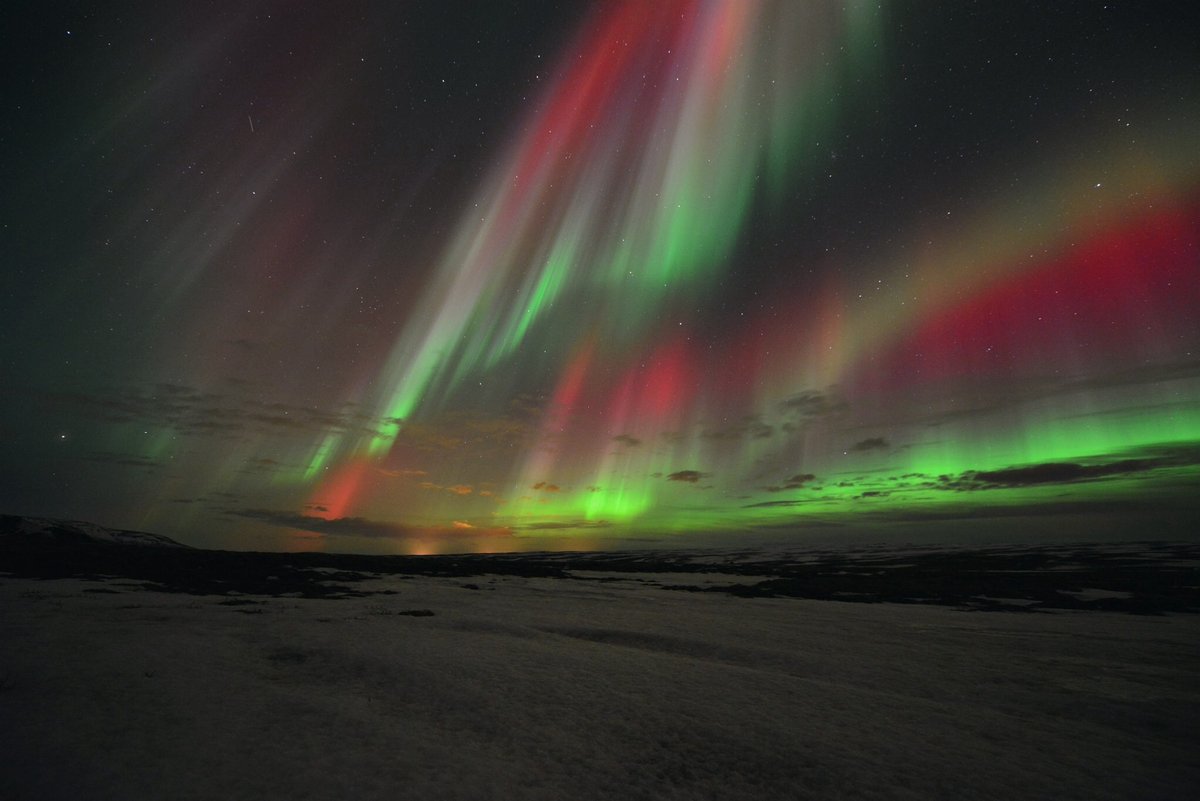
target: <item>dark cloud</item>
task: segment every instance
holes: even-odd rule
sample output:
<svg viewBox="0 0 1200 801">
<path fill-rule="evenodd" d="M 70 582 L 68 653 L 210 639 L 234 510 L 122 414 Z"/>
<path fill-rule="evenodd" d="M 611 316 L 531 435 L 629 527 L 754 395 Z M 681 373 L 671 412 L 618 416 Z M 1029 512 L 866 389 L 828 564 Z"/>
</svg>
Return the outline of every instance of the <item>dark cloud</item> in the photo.
<svg viewBox="0 0 1200 801">
<path fill-rule="evenodd" d="M 423 477 L 428 475 L 427 471 L 416 469 L 390 469 L 381 467 L 376 469 L 378 473 L 392 478 L 413 477 Z"/>
<path fill-rule="evenodd" d="M 1105 464 L 1085 465 L 1074 463 L 1047 463 L 989 471 L 977 471 L 963 474 L 963 480 L 987 487 L 1015 487 L 1067 483 L 1122 474 L 1145 472 L 1165 466 L 1163 460 L 1151 459 L 1127 459 Z"/>
<path fill-rule="evenodd" d="M 1083 482 L 1124 475 L 1147 473 L 1163 469 L 1200 466 L 1200 444 L 1160 448 L 1137 454 L 1123 454 L 1128 458 L 1117 458 L 1116 453 L 1111 461 L 1088 464 L 1072 462 L 1049 462 L 984 471 L 966 471 L 956 476 L 942 475 L 925 485 L 941 489 L 962 491 L 999 489 Z"/>
<path fill-rule="evenodd" d="M 43 396 L 46 402 L 76 411 L 106 423 L 168 428 L 180 435 L 230 438 L 254 434 L 273 436 L 344 434 L 355 436 L 374 436 L 384 429 L 402 424 L 396 438 L 397 444 L 420 451 L 453 451 L 470 449 L 477 454 L 523 446 L 532 435 L 541 409 L 533 400 L 523 396 L 502 414 L 467 411 L 448 413 L 420 423 L 404 421 L 393 417 L 372 417 L 347 404 L 333 410 L 251 398 L 235 391 L 228 393 L 205 392 L 184 385 L 160 383 L 98 393 L 61 392 Z"/>
<path fill-rule="evenodd" d="M 509 407 L 512 412 L 524 418 L 536 418 L 540 417 L 544 410 L 545 402 L 545 398 L 541 396 L 526 393 L 522 393 L 514 397 L 510 402 Z"/>
<path fill-rule="evenodd" d="M 460 484 L 451 485 L 447 486 L 428 481 L 422 481 L 416 485 L 421 489 L 436 491 L 444 491 L 459 496 L 465 496 L 470 495 L 475 491 L 474 487 L 470 485 Z"/>
<path fill-rule="evenodd" d="M 266 435 L 300 431 L 314 433 L 333 431 L 375 434 L 383 421 L 345 409 L 333 412 L 230 394 L 203 392 L 185 385 L 158 383 L 96 393 L 67 392 L 51 393 L 41 397 L 46 403 L 71 409 L 101 422 L 171 429 L 178 434 L 186 436 L 235 436 L 253 433 Z"/>
<path fill-rule="evenodd" d="M 766 491 L 775 492 L 804 488 L 806 484 L 816 479 L 816 475 L 809 473 L 798 473 L 788 478 L 780 485 L 766 487 Z"/>
<path fill-rule="evenodd" d="M 268 458 L 258 458 L 247 460 L 241 472 L 250 473 L 272 473 L 284 467 L 282 463 L 276 460 Z"/>
<path fill-rule="evenodd" d="M 524 447 L 534 434 L 538 411 L 531 406 L 521 406 L 499 415 L 473 411 L 448 412 L 427 421 L 404 423 L 397 435 L 395 444 L 421 451 L 458 451 L 469 450 L 478 456 L 492 452 Z"/>
<path fill-rule="evenodd" d="M 702 432 L 701 436 L 707 439 L 720 440 L 763 439 L 771 437 L 774 433 L 774 426 L 765 423 L 756 415 L 744 417 L 738 422 L 715 429 L 708 429 Z"/>
<path fill-rule="evenodd" d="M 635 447 L 641 444 L 643 441 L 629 434 L 622 434 L 612 437 L 614 441 L 627 445 L 631 447 Z"/>
<path fill-rule="evenodd" d="M 816 502 L 814 500 L 794 499 L 788 500 L 766 501 L 743 505 L 743 508 L 759 508 L 788 507 L 799 506 L 808 503 Z"/>
<path fill-rule="evenodd" d="M 154 470 L 163 466 L 163 462 L 150 458 L 127 454 L 122 454 L 107 452 L 95 452 L 83 458 L 88 461 L 117 466 L 141 468 L 149 470 Z"/>
<path fill-rule="evenodd" d="M 802 521 L 790 520 L 789 521 L 756 523 L 750 526 L 750 530 L 754 532 L 784 532 L 795 533 L 802 530 L 825 528 L 845 530 L 849 527 L 848 523 L 843 521 L 820 518 L 806 514 Z"/>
<path fill-rule="evenodd" d="M 887 450 L 890 446 L 889 442 L 884 437 L 874 437 L 858 441 L 848 449 L 853 452 L 869 452 L 875 450 Z"/>
<path fill-rule="evenodd" d="M 848 409 L 848 404 L 831 393 L 810 390 L 793 395 L 779 404 L 782 411 L 789 415 L 804 418 L 815 418 L 842 412 Z"/>
<path fill-rule="evenodd" d="M 520 530 L 533 530 L 537 531 L 548 530 L 589 529 L 599 529 L 611 527 L 612 523 L 604 520 L 597 521 L 579 520 L 572 521 L 551 521 L 531 523 L 513 527 Z"/>
<path fill-rule="evenodd" d="M 709 474 L 694 470 L 683 470 L 671 473 L 666 476 L 667 480 L 672 481 L 691 483 L 695 483 Z"/>
<path fill-rule="evenodd" d="M 560 487 L 558 485 L 544 481 L 540 481 L 531 486 L 531 489 L 547 492 L 556 492 L 560 491 Z"/>
</svg>

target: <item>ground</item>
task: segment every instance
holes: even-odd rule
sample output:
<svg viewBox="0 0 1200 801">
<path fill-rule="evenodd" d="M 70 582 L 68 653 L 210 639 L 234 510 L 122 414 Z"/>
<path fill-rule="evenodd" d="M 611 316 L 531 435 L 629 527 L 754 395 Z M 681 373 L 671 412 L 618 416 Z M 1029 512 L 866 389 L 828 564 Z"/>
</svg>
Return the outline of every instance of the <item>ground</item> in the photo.
<svg viewBox="0 0 1200 801">
<path fill-rule="evenodd" d="M 336 598 L 163 592 L 127 578 L 0 578 L 0 747 L 8 765 L 0 774 L 0 796 L 9 799 L 796 799 L 1162 799 L 1195 797 L 1200 784 L 1200 615 L 1138 615 L 1105 611 L 996 612 L 961 606 L 845 602 L 674 590 L 668 576 L 610 571 L 591 578 L 486 574 L 471 577 L 383 574 L 353 583 L 360 595 Z"/>
</svg>

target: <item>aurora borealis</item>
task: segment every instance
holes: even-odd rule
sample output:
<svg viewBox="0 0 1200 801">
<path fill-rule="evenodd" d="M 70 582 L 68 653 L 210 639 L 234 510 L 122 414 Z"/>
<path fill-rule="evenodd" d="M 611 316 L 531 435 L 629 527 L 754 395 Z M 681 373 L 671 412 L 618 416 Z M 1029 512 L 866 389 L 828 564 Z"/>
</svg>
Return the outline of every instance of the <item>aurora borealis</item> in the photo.
<svg viewBox="0 0 1200 801">
<path fill-rule="evenodd" d="M 30 10 L 9 30 L 3 144 L 2 512 L 90 519 L 216 547 L 422 552 L 760 541 L 1183 536 L 1200 508 L 1200 54 L 1171 4 L 891 2 L 810 0 L 615 0 L 611 2 L 217 3 Z"/>
</svg>

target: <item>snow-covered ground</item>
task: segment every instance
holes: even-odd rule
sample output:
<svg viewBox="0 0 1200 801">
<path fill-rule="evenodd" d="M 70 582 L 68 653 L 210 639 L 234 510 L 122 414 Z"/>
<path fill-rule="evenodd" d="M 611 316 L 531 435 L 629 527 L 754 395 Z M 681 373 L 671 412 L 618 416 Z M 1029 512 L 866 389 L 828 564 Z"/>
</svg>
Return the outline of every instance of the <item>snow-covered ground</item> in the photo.
<svg viewBox="0 0 1200 801">
<path fill-rule="evenodd" d="M 1200 795 L 1200 615 L 1147 617 L 1099 612 L 985 613 L 942 607 L 732 597 L 721 593 L 680 593 L 633 581 L 604 582 L 522 577 L 439 578 L 391 576 L 364 583 L 396 594 L 332 600 L 170 594 L 136 589 L 127 581 L 0 579 L 0 798 L 7 799 L 625 799 L 1181 799 Z"/>
</svg>

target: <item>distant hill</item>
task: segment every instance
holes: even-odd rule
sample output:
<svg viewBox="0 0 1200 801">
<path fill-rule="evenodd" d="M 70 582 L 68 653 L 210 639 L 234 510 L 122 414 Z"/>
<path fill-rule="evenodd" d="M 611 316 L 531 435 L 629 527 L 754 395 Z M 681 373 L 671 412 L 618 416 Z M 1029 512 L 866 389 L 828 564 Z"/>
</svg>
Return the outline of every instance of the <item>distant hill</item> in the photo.
<svg viewBox="0 0 1200 801">
<path fill-rule="evenodd" d="M 118 529 L 111 529 L 90 522 L 62 520 L 11 515 L 0 515 L 0 544 L 19 547 L 56 546 L 65 547 L 98 543 L 165 548 L 186 549 L 191 548 L 160 534 Z"/>
</svg>

